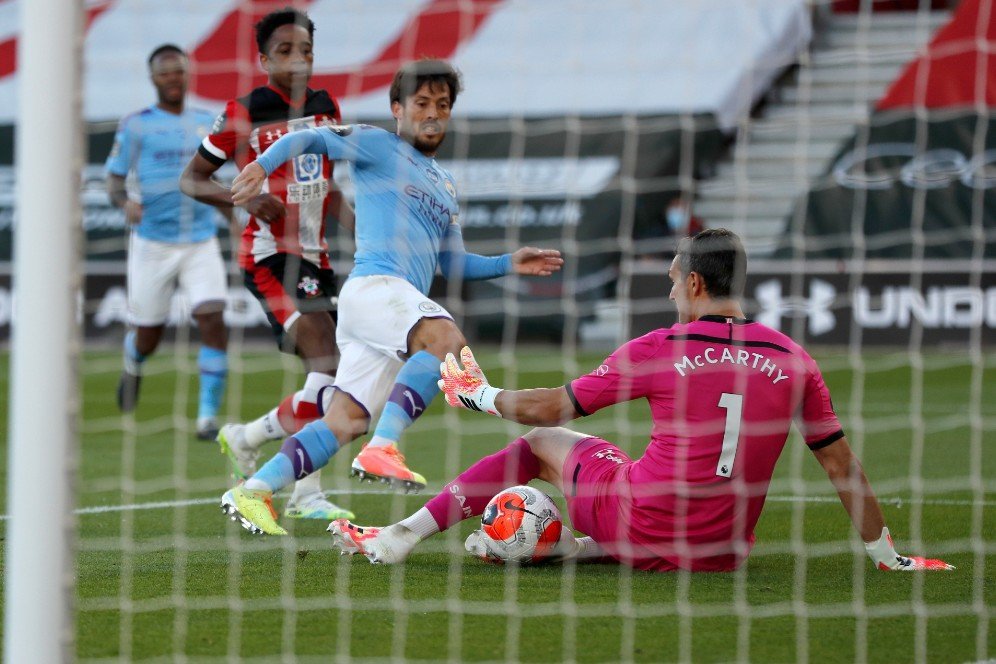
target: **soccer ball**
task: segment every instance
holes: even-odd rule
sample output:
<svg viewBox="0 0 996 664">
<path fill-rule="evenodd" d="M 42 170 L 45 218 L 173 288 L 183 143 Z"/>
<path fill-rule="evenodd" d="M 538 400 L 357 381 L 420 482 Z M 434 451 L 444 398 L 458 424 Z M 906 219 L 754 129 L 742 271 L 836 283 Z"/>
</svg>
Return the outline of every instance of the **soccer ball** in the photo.
<svg viewBox="0 0 996 664">
<path fill-rule="evenodd" d="M 485 536 L 490 539 L 488 549 L 504 561 L 520 563 L 538 562 L 548 555 L 559 541 L 563 526 L 561 515 L 556 505 L 549 496 L 529 486 L 514 486 L 501 491 L 487 504 L 482 516 L 482 530 Z"/>
</svg>

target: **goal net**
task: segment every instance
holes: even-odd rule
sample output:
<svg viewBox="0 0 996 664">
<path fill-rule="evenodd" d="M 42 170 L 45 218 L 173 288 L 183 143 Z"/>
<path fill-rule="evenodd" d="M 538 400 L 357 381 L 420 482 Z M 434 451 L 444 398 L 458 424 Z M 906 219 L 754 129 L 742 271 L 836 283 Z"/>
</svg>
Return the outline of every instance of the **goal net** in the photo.
<svg viewBox="0 0 996 664">
<path fill-rule="evenodd" d="M 375 661 L 981 661 L 996 658 L 996 510 L 996 353 L 996 126 L 996 4 L 991 0 L 604 0 L 379 0 L 304 0 L 208 3 L 191 0 L 88 0 L 85 4 L 84 116 L 88 152 L 81 189 L 85 235 L 80 443 L 75 541 L 75 653 L 79 661 Z M 745 305 L 748 315 L 804 343 L 820 365 L 846 433 L 879 497 L 899 553 L 943 558 L 958 568 L 950 574 L 888 575 L 875 570 L 824 472 L 794 431 L 778 462 L 748 561 L 731 574 L 649 573 L 610 563 L 493 567 L 466 554 L 462 543 L 481 522 L 475 518 L 423 542 L 403 566 L 375 566 L 332 550 L 322 521 L 280 519 L 291 537 L 252 537 L 222 516 L 218 503 L 232 479 L 216 443 L 195 439 L 199 337 L 182 292 L 173 297 L 161 347 L 146 361 L 138 408 L 122 415 L 115 404 L 127 319 L 125 219 L 107 200 L 105 165 L 120 118 L 156 103 L 146 60 L 155 47 L 172 42 L 191 55 L 187 105 L 219 114 L 227 101 L 265 84 L 252 27 L 263 15 L 286 4 L 308 12 L 315 23 L 312 89 L 327 89 L 340 104 L 344 121 L 394 129 L 387 89 L 398 66 L 423 56 L 452 60 L 465 83 L 437 162 L 454 176 L 467 249 L 490 256 L 526 245 L 559 249 L 566 260 L 562 272 L 548 278 L 511 276 L 487 282 L 434 283 L 430 295 L 454 315 L 492 383 L 505 388 L 554 387 L 594 370 L 623 341 L 677 322 L 667 273 L 677 239 L 702 228 L 728 227 L 743 237 L 749 258 Z M 340 450 L 321 474 L 324 493 L 365 525 L 384 526 L 408 516 L 471 463 L 504 447 L 527 427 L 448 408 L 438 398 L 401 439 L 408 464 L 429 481 L 421 495 L 406 495 L 350 478 L 350 461 L 368 436 Z M 304 383 L 301 360 L 277 350 L 266 315 L 242 283 L 221 216 L 218 232 L 229 262 L 228 381 L 220 420 L 245 423 L 267 412 Z M 0 109 L 0 330 L 6 338 L 15 321 L 10 267 L 15 201 L 12 140 L 17 104 Z M 635 400 L 567 425 L 611 441 L 637 459 L 647 446 L 652 421 L 647 403 Z M 23 87 L 15 54 L 23 0 L 0 2 L 0 94 L 14 101 Z M 340 283 L 352 266 L 354 241 L 348 232 L 329 228 L 331 259 Z M 354 193 L 347 166 L 340 165 L 334 178 L 348 198 Z M 569 526 L 563 497 L 551 485 L 533 482 L 557 501 Z M 280 440 L 263 447 L 263 460 L 278 452 Z M 218 177 L 228 183 L 237 171 L 228 163 Z"/>
</svg>

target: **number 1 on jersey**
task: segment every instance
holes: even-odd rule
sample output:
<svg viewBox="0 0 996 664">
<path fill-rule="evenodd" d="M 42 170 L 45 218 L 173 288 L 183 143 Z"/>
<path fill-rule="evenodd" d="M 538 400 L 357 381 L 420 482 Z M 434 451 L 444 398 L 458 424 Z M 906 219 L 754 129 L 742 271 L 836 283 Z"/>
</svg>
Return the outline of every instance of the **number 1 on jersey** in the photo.
<svg viewBox="0 0 996 664">
<path fill-rule="evenodd" d="M 741 394 L 722 393 L 718 406 L 726 410 L 726 419 L 721 452 L 715 475 L 729 478 L 731 477 L 738 444 L 741 425 L 743 398 Z"/>
</svg>

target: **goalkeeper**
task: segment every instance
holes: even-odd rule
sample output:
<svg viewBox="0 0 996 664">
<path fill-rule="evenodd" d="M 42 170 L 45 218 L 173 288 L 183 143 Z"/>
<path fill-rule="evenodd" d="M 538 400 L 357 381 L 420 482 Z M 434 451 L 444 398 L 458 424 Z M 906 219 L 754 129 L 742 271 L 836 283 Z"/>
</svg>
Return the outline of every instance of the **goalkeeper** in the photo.
<svg viewBox="0 0 996 664">
<path fill-rule="evenodd" d="M 374 562 L 402 562 L 418 542 L 469 517 L 480 515 L 491 497 L 507 486 L 541 478 L 564 492 L 573 527 L 591 537 L 562 539 L 554 558 L 604 556 L 642 570 L 731 571 L 747 560 L 771 478 L 793 421 L 835 487 L 875 566 L 883 570 L 952 570 L 945 562 L 897 554 L 878 502 L 841 428 L 817 364 L 801 347 L 782 333 L 745 318 L 739 300 L 745 280 L 746 255 L 737 235 L 715 228 L 682 241 L 669 271 L 679 323 L 625 343 L 592 372 L 558 388 L 512 391 L 490 387 L 468 348 L 461 351 L 462 369 L 451 354 L 445 359 L 441 382 L 448 403 L 537 427 L 497 453 L 478 461 L 411 517 L 383 529 L 357 527 L 345 520 L 331 522 L 334 545 L 347 553 L 362 553 Z M 609 441 L 555 426 L 614 404 L 640 398 L 648 399 L 653 417 L 650 442 L 642 458 L 635 460 Z M 483 557 L 498 558 L 479 531 L 468 538 L 467 549 Z"/>
</svg>

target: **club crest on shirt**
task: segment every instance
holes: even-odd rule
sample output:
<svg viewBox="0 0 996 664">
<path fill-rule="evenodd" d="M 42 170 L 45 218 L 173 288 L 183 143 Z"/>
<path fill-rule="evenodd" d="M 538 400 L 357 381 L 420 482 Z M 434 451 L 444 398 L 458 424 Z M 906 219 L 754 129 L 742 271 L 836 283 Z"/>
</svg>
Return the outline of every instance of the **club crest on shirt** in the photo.
<svg viewBox="0 0 996 664">
<path fill-rule="evenodd" d="M 303 293 L 306 298 L 312 298 L 317 297 L 320 293 L 320 286 L 317 279 L 306 275 L 298 284 L 298 289 Z"/>
<path fill-rule="evenodd" d="M 418 305 L 419 310 L 425 313 L 436 313 L 442 310 L 440 306 L 430 301 L 424 301 Z"/>
<path fill-rule="evenodd" d="M 457 196 L 456 189 L 452 182 L 448 179 L 444 180 L 444 185 L 448 193 L 455 199 Z"/>
</svg>

